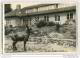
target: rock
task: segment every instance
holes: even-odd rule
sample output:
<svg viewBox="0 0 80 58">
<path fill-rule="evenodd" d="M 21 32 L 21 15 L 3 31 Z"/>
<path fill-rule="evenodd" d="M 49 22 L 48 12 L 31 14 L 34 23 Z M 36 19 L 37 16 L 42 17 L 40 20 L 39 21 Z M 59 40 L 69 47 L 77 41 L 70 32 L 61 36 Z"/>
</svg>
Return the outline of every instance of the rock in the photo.
<svg viewBox="0 0 80 58">
<path fill-rule="evenodd" d="M 64 38 L 63 34 L 53 32 L 48 34 L 50 36 L 48 37 L 54 38 L 63 39 Z"/>
</svg>

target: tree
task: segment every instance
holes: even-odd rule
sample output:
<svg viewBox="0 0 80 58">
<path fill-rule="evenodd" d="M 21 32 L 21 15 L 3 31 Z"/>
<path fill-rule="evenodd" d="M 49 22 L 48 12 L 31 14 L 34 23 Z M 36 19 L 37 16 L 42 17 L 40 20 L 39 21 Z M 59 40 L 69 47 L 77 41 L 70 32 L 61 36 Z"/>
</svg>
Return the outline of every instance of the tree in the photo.
<svg viewBox="0 0 80 58">
<path fill-rule="evenodd" d="M 7 13 L 11 11 L 12 11 L 11 6 L 11 4 L 7 4 L 3 5 L 5 6 L 5 13 Z"/>
</svg>

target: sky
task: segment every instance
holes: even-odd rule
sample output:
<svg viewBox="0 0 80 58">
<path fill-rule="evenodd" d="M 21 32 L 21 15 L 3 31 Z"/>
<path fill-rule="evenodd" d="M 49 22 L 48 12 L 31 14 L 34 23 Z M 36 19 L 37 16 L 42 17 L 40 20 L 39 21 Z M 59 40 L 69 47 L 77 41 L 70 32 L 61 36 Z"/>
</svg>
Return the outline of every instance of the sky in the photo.
<svg viewBox="0 0 80 58">
<path fill-rule="evenodd" d="M 21 5 L 21 9 L 22 8 L 33 5 L 39 4 L 41 3 L 13 3 L 12 2 L 11 7 L 13 10 L 17 8 L 15 7 L 20 4 Z"/>
</svg>

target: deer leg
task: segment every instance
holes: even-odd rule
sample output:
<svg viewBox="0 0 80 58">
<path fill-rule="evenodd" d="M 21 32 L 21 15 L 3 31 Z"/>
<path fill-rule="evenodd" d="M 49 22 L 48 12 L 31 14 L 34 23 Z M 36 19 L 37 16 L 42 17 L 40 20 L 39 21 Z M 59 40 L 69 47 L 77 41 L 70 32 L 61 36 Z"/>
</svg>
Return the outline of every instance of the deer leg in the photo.
<svg viewBox="0 0 80 58">
<path fill-rule="evenodd" d="M 24 38 L 24 51 L 26 51 L 26 41 L 28 41 L 29 37 L 30 36 L 28 36 Z"/>
<path fill-rule="evenodd" d="M 17 41 L 13 41 L 13 51 L 17 50 L 16 45 Z"/>
<path fill-rule="evenodd" d="M 24 41 L 24 51 L 26 51 L 26 41 Z"/>
</svg>

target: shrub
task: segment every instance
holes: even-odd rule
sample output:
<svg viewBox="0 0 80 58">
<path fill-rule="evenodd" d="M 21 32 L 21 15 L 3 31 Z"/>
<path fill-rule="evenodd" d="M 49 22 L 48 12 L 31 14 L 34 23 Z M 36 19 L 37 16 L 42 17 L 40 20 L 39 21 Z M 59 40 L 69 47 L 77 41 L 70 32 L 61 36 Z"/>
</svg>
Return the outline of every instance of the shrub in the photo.
<svg viewBox="0 0 80 58">
<path fill-rule="evenodd" d="M 11 28 L 6 28 L 5 26 L 5 35 L 7 35 L 13 31 L 13 29 Z"/>
<path fill-rule="evenodd" d="M 36 24 L 38 28 L 46 26 L 48 24 L 43 20 L 40 21 Z"/>
<path fill-rule="evenodd" d="M 75 22 L 72 24 L 67 24 L 63 26 L 63 32 L 65 36 L 66 34 L 65 38 L 76 39 L 76 26 Z"/>
<path fill-rule="evenodd" d="M 60 26 L 61 28 L 60 24 L 56 24 L 56 31 L 59 32 L 60 32 Z"/>
<path fill-rule="evenodd" d="M 46 22 L 43 20 L 40 21 L 35 25 L 39 28 L 46 26 L 54 26 L 56 24 L 53 22 Z"/>
<path fill-rule="evenodd" d="M 10 28 L 14 27 L 12 26 L 14 25 L 9 25 Z"/>
<path fill-rule="evenodd" d="M 47 26 L 54 26 L 56 24 L 53 22 L 49 22 L 48 21 Z"/>
</svg>

